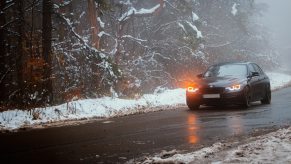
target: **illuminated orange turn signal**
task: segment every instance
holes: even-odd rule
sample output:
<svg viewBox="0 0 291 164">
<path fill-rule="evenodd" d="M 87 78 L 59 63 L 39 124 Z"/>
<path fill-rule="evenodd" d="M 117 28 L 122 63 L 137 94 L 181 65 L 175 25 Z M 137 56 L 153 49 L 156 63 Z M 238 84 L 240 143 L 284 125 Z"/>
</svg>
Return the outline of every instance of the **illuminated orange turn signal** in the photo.
<svg viewBox="0 0 291 164">
<path fill-rule="evenodd" d="M 188 92 L 196 92 L 200 89 L 192 87 L 188 87 L 187 91 L 188 89 Z"/>
</svg>

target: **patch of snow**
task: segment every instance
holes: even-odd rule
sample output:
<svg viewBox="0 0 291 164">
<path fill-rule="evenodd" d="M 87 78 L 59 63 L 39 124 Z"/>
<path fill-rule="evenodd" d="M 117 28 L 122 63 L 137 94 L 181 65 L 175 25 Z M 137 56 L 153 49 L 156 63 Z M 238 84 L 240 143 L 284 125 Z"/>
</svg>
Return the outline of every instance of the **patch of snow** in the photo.
<svg viewBox="0 0 291 164">
<path fill-rule="evenodd" d="M 291 163 L 291 157 L 290 155 L 291 151 L 291 127 L 283 129 L 270 133 L 265 135 L 251 138 L 247 140 L 247 144 L 243 144 L 238 146 L 231 147 L 232 143 L 228 143 L 224 144 L 220 143 L 215 143 L 213 146 L 204 148 L 190 153 L 185 154 L 181 154 L 177 153 L 167 158 L 159 155 L 154 157 L 148 157 L 143 163 L 216 163 L 214 164 L 221 163 Z M 131 163 L 132 161 L 127 162 Z"/>
<path fill-rule="evenodd" d="M 103 31 L 100 31 L 98 34 L 99 39 L 100 38 L 105 34 L 107 34 Z"/>
<path fill-rule="evenodd" d="M 194 23 L 196 21 L 199 20 L 199 18 L 197 14 L 193 12 L 192 13 L 192 19 Z"/>
<path fill-rule="evenodd" d="M 85 14 L 84 10 L 80 15 L 79 18 L 80 20 Z"/>
<path fill-rule="evenodd" d="M 60 7 L 56 4 L 53 5 L 54 9 L 59 9 Z M 2 12 L 1 10 L 0 14 L 4 13 Z"/>
<path fill-rule="evenodd" d="M 160 6 L 160 4 L 157 5 L 150 9 L 146 9 L 142 8 L 135 13 L 137 14 L 150 14 L 154 12 L 156 11 L 154 10 L 157 10 Z"/>
<path fill-rule="evenodd" d="M 97 20 L 99 23 L 101 28 L 104 28 L 105 27 L 105 23 L 102 21 L 100 17 L 98 17 Z"/>
<path fill-rule="evenodd" d="M 291 75 L 283 74 L 285 73 L 271 72 L 266 72 L 266 73 L 270 79 L 271 87 L 272 90 L 278 89 L 287 85 L 290 84 L 291 80 Z"/>
<path fill-rule="evenodd" d="M 184 26 L 180 23 L 177 24 L 182 28 L 182 30 L 186 33 L 187 33 Z"/>
<path fill-rule="evenodd" d="M 199 31 L 197 27 L 191 23 L 187 21 L 186 21 L 191 28 L 195 31 L 196 31 L 197 36 L 195 37 L 198 38 L 203 38 L 201 31 Z"/>
<path fill-rule="evenodd" d="M 123 35 L 122 38 L 127 38 L 140 42 L 145 42 L 148 40 L 144 40 L 142 39 L 136 38 L 130 35 Z"/>
<path fill-rule="evenodd" d="M 212 147 L 207 147 L 194 152 L 189 153 L 185 154 L 176 154 L 166 159 L 163 152 L 157 156 L 149 158 L 143 162 L 142 162 L 143 164 L 150 163 L 186 163 L 190 163 L 195 161 L 197 163 L 198 160 L 201 160 L 205 158 L 205 157 L 218 152 L 225 146 L 221 143 L 216 143 L 211 146 Z M 170 152 L 176 152 L 176 150 L 174 150 Z M 127 163 L 131 163 L 130 161 Z"/>
<path fill-rule="evenodd" d="M 155 12 L 160 6 L 160 4 L 158 4 L 152 8 L 148 9 L 140 8 L 142 9 L 137 10 L 133 7 L 132 7 L 119 18 L 118 21 L 124 21 L 128 19 L 128 18 L 134 14 L 137 15 L 151 14 Z"/>
<path fill-rule="evenodd" d="M 24 111 L 15 109 L 13 110 L 5 111 L 0 113 L 0 129 L 4 129 L 11 130 L 30 125 L 48 123 L 58 121 L 72 120 L 88 118 L 107 118 L 117 116 L 132 114 L 142 112 L 146 112 L 158 110 L 159 109 L 152 109 L 150 108 L 161 106 L 170 106 L 180 104 L 185 104 L 185 89 L 175 89 L 173 90 L 167 90 L 161 93 L 155 94 L 149 94 L 143 95 L 141 98 L 134 100 L 106 97 L 94 99 L 87 99 L 74 101 L 62 104 L 57 106 L 53 106 L 45 108 L 36 108 L 31 111 Z M 39 116 L 36 118 L 32 118 L 36 114 Z"/>
<path fill-rule="evenodd" d="M 114 123 L 112 122 L 114 121 L 105 121 L 101 123 L 105 124 Z"/>
<path fill-rule="evenodd" d="M 237 16 L 236 15 L 238 11 L 237 8 L 237 4 L 235 2 L 232 7 L 232 8 L 231 12 L 233 16 Z"/>
</svg>

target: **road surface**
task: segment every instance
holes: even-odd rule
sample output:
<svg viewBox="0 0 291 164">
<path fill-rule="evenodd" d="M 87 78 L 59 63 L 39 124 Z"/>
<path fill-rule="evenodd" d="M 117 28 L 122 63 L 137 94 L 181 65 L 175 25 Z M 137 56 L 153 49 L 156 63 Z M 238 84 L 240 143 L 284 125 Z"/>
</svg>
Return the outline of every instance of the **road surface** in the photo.
<svg viewBox="0 0 291 164">
<path fill-rule="evenodd" d="M 272 93 L 272 105 L 262 105 L 259 103 L 255 103 L 248 109 L 243 109 L 236 107 L 203 107 L 199 110 L 195 111 L 188 110 L 186 106 L 177 109 L 123 117 L 104 120 L 98 120 L 85 124 L 70 126 L 56 127 L 23 131 L 15 133 L 4 133 L 0 134 L 0 159 L 1 163 L 85 163 L 123 163 L 129 159 L 136 158 L 146 155 L 160 152 L 163 150 L 169 150 L 176 149 L 189 151 L 202 146 L 211 144 L 228 137 L 250 135 L 255 129 L 259 128 L 278 127 L 291 124 L 291 88 L 287 88 Z"/>
</svg>

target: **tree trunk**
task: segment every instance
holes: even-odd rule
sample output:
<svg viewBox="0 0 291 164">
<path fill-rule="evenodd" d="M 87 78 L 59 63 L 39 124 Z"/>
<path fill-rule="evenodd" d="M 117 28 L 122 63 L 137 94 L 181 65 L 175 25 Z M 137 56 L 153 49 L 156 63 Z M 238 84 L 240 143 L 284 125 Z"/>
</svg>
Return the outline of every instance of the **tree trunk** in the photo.
<svg viewBox="0 0 291 164">
<path fill-rule="evenodd" d="M 44 70 L 45 68 L 44 75 L 44 91 L 43 95 L 44 97 L 44 101 L 48 103 L 51 103 L 53 98 L 52 79 L 51 80 L 52 70 L 52 54 L 51 50 L 52 42 L 51 44 L 52 36 L 52 17 L 51 19 L 52 13 L 52 6 L 53 8 L 52 1 L 50 0 L 43 0 L 43 5 L 42 12 L 43 10 L 42 33 L 42 39 L 43 53 L 43 57 L 45 61 L 45 63 Z"/>
<path fill-rule="evenodd" d="M 93 0 L 88 0 L 88 14 L 91 27 L 92 43 L 91 45 L 98 50 L 99 49 L 99 45 L 100 39 L 98 35 L 99 33 L 99 26 L 97 22 L 97 14 L 96 10 L 95 1 Z"/>
<path fill-rule="evenodd" d="M 0 51 L 1 49 L 0 54 L 0 92 L 1 90 L 0 99 L 0 104 L 1 104 L 5 103 L 3 102 L 8 100 L 6 100 L 7 93 L 4 81 L 5 81 L 5 78 L 7 70 L 5 61 L 7 60 L 5 58 L 6 54 L 6 45 L 5 47 L 6 39 L 4 29 L 2 26 L 6 23 L 5 14 L 3 13 L 1 14 L 0 15 Z M 1 0 L 0 3 L 0 12 L 1 10 L 2 12 L 6 5 L 6 0 Z M 1 109 L 1 105 L 0 107 Z"/>
<path fill-rule="evenodd" d="M 23 58 L 24 60 L 23 51 L 24 32 L 24 11 L 23 7 L 24 5 L 22 0 L 18 0 L 17 2 L 17 6 L 18 28 L 18 34 L 19 32 L 18 38 L 18 42 L 16 58 L 16 66 L 17 78 L 18 90 L 16 98 L 16 102 L 22 107 L 23 107 L 25 100 L 24 93 L 24 89 L 23 72 Z"/>
</svg>

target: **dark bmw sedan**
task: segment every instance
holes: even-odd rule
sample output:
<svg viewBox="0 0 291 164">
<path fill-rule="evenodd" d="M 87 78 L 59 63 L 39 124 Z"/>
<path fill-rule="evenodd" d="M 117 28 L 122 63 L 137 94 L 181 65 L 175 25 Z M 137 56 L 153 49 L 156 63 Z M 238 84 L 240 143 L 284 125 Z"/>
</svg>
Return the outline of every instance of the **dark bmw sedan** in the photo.
<svg viewBox="0 0 291 164">
<path fill-rule="evenodd" d="M 264 104 L 270 104 L 271 100 L 271 96 L 270 81 L 267 75 L 263 71 L 257 64 L 248 62 L 244 63 L 233 63 L 223 63 L 215 65 L 209 67 L 205 73 L 197 75 L 198 79 L 195 84 L 193 84 L 187 88 L 186 95 L 186 100 L 187 104 L 190 109 L 198 109 L 200 105 L 208 105 L 212 106 L 230 104 L 237 105 L 241 105 L 246 108 L 249 107 L 251 102 L 256 101 L 260 101 Z"/>
</svg>

